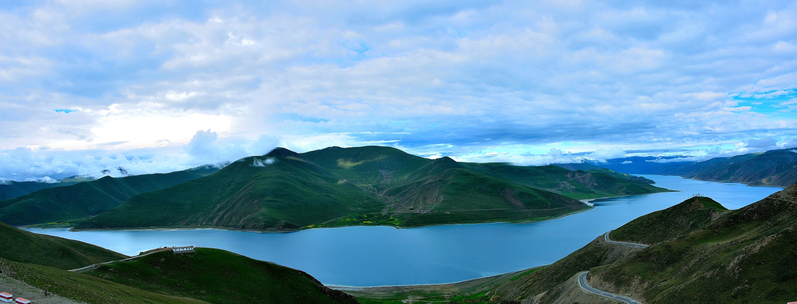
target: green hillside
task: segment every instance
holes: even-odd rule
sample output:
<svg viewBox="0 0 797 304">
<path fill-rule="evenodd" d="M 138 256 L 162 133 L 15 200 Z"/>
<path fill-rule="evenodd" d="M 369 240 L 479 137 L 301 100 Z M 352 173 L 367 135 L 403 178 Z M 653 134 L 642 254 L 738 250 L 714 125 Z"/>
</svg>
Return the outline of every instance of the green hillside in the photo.
<svg viewBox="0 0 797 304">
<path fill-rule="evenodd" d="M 79 220 L 105 212 L 117 206 L 135 194 L 157 190 L 175 185 L 213 173 L 217 169 L 207 166 L 164 174 L 151 174 L 114 178 L 108 176 L 94 181 L 84 182 L 66 186 L 42 189 L 29 194 L 8 200 L 0 201 L 0 221 L 16 226 L 65 221 Z"/>
<path fill-rule="evenodd" d="M 195 253 L 175 254 L 167 251 L 154 254 L 130 261 L 108 264 L 85 273 L 93 276 L 126 285 L 162 294 L 194 298 L 213 303 L 358 303 L 354 298 L 342 292 L 329 289 L 306 273 L 272 263 L 255 260 L 223 250 L 204 248 L 197 248 Z"/>
<path fill-rule="evenodd" d="M 0 181 L 0 201 L 7 200 L 25 195 L 42 189 L 65 186 L 71 185 L 76 183 L 70 182 L 49 183 L 35 182 L 24 182 L 10 181 L 4 182 Z"/>
<path fill-rule="evenodd" d="M 795 148 L 772 150 L 765 152 L 740 155 L 729 157 L 722 157 L 696 162 L 683 161 L 679 162 L 657 162 L 658 158 L 650 157 L 633 157 L 609 160 L 608 163 L 602 163 L 597 165 L 619 172 L 634 174 L 650 174 L 675 175 L 693 179 L 723 182 L 730 182 L 741 183 L 754 186 L 767 186 L 786 187 L 797 182 L 797 153 Z M 562 166 L 571 167 L 578 167 L 582 164 L 571 164 Z"/>
<path fill-rule="evenodd" d="M 120 284 L 85 274 L 67 271 L 51 267 L 15 262 L 0 257 L 0 278 L 7 277 L 60 296 L 84 303 L 100 304 L 115 303 L 147 304 L 158 303 L 208 303 L 202 301 L 188 298 L 164 295 L 151 292 Z M 26 296 L 25 294 L 13 293 L 18 296 Z M 35 303 L 53 303 L 44 301 Z M 15 292 L 10 289 L 5 291 Z"/>
<path fill-rule="evenodd" d="M 653 244 L 680 237 L 705 226 L 715 219 L 727 209 L 712 199 L 707 197 L 693 197 L 675 206 L 640 217 L 611 232 L 611 240 L 623 241 L 647 244 Z"/>
<path fill-rule="evenodd" d="M 797 230 L 797 185 L 792 185 L 782 191 L 741 209 L 727 212 L 711 223 L 679 238 L 659 243 L 620 263 L 595 270 L 594 276 L 616 291 L 638 295 L 649 303 L 783 303 L 794 300 L 797 290 Z M 631 282 L 645 282 L 641 286 Z"/>
<path fill-rule="evenodd" d="M 705 180 L 743 183 L 756 186 L 766 185 L 771 186 L 785 187 L 797 182 L 797 153 L 791 151 L 795 149 L 784 149 L 782 150 L 774 150 L 760 153 L 741 155 L 728 158 L 718 158 L 696 163 L 674 170 L 684 177 Z"/>
<path fill-rule="evenodd" d="M 572 198 L 583 199 L 629 195 L 645 194 L 666 191 L 666 189 L 659 188 L 651 185 L 652 181 L 639 177 L 617 173 L 610 170 L 593 169 L 588 171 L 577 170 L 573 171 L 554 165 L 535 167 L 514 166 L 500 163 L 489 163 L 487 164 L 465 164 L 467 168 L 488 175 L 504 179 L 523 185 L 558 193 Z"/>
<path fill-rule="evenodd" d="M 607 299 L 581 291 L 574 276 L 583 271 L 589 271 L 589 283 L 596 288 L 619 294 L 628 295 L 647 303 L 783 303 L 793 300 L 797 292 L 797 223 L 797 183 L 760 201 L 738 210 L 728 210 L 708 197 L 694 197 L 667 209 L 642 216 L 611 232 L 611 240 L 653 244 L 646 248 L 635 248 L 606 242 L 603 235 L 566 257 L 550 265 L 493 277 L 453 284 L 370 288 L 351 291 L 362 303 L 404 303 L 413 302 L 481 303 L 615 303 Z"/>
<path fill-rule="evenodd" d="M 234 162 L 215 174 L 165 189 L 135 196 L 119 207 L 79 224 L 76 228 L 175 227 L 225 227 L 239 229 L 266 230 L 289 230 L 342 217 L 354 212 L 367 213 L 382 211 L 384 204 L 371 195 L 352 184 L 334 177 L 331 173 L 287 150 L 278 149 L 263 157 L 250 157 Z M 274 162 L 263 167 L 253 166 L 257 162 L 270 160 Z"/>
<path fill-rule="evenodd" d="M 85 243 L 51 236 L 36 234 L 13 227 L 0 222 L 0 245 L 0 258 L 19 262 L 43 265 L 63 269 L 73 269 L 97 263 L 125 258 L 126 256 L 106 249 Z"/>
<path fill-rule="evenodd" d="M 256 230 L 288 230 L 301 228 L 365 225 L 419 226 L 436 224 L 499 221 L 540 220 L 588 208 L 572 198 L 598 197 L 666 191 L 648 184 L 599 172 L 570 171 L 559 167 L 520 167 L 503 164 L 480 164 L 459 163 L 447 157 L 431 160 L 411 155 L 397 149 L 385 147 L 340 148 L 335 147 L 301 154 L 279 148 L 264 156 L 244 158 L 229 165 L 215 174 L 161 190 L 137 195 L 112 210 L 77 224 L 76 229 L 105 229 L 159 227 L 219 227 Z M 548 191 L 555 190 L 570 197 Z"/>
</svg>

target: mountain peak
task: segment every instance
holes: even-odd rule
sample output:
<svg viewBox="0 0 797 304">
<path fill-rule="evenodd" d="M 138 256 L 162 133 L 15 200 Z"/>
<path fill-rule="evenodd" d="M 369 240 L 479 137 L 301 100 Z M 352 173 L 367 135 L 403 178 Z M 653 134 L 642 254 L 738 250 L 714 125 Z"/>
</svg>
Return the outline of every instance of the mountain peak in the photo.
<svg viewBox="0 0 797 304">
<path fill-rule="evenodd" d="M 295 152 L 285 148 L 281 147 L 277 147 L 266 155 L 267 156 L 280 157 L 295 156 L 299 156 L 299 154 Z"/>
</svg>

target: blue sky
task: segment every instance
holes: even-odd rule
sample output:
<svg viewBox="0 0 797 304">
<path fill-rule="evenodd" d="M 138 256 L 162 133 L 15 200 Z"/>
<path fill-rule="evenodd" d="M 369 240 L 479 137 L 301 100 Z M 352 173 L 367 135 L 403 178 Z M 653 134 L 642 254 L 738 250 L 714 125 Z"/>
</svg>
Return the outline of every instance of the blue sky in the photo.
<svg viewBox="0 0 797 304">
<path fill-rule="evenodd" d="M 102 170 L 123 167 L 133 174 L 170 171 L 265 153 L 277 145 L 301 152 L 332 146 L 390 145 L 427 157 L 451 156 L 460 161 L 503 161 L 531 165 L 637 155 L 693 154 L 699 159 L 797 146 L 797 3 L 788 1 L 650 1 L 642 3 L 623 1 L 348 1 L 84 1 L 33 1 L 0 3 L 0 178 L 18 180 L 83 174 L 100 175 Z"/>
</svg>

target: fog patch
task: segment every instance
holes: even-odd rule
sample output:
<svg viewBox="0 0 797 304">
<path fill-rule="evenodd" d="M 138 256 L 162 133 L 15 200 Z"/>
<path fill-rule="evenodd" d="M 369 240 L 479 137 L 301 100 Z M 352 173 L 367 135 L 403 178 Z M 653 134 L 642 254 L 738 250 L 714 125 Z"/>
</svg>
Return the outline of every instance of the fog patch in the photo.
<svg viewBox="0 0 797 304">
<path fill-rule="evenodd" d="M 276 162 L 276 159 L 274 158 L 268 158 L 264 160 L 258 159 L 259 158 L 254 158 L 253 160 L 253 164 L 252 164 L 249 166 L 256 167 L 265 167 L 272 164 Z"/>
<path fill-rule="evenodd" d="M 29 178 L 25 180 L 27 181 L 31 181 L 39 183 L 45 183 L 50 184 L 59 183 L 61 182 L 57 180 L 52 178 L 49 176 L 43 176 L 45 177 L 37 178 Z"/>
<path fill-rule="evenodd" d="M 710 159 L 705 157 L 701 158 L 693 157 L 680 157 L 678 158 L 664 158 L 652 160 L 646 160 L 646 162 L 657 163 L 668 163 L 687 162 L 695 162 Z"/>
<path fill-rule="evenodd" d="M 626 155 L 625 151 L 622 148 L 616 147 L 609 149 L 605 149 L 601 148 L 587 155 L 588 158 L 593 159 L 600 162 L 605 162 L 605 160 L 609 159 L 624 158 Z"/>
<path fill-rule="evenodd" d="M 621 164 L 625 165 L 626 164 L 632 164 L 633 162 L 634 161 L 627 160 L 625 162 L 624 160 Z"/>
</svg>

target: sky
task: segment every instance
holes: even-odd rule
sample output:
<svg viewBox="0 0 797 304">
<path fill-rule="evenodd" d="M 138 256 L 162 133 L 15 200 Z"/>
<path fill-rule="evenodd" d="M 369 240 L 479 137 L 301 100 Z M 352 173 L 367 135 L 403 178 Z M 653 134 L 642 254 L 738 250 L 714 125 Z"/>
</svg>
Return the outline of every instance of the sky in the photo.
<svg viewBox="0 0 797 304">
<path fill-rule="evenodd" d="M 691 155 L 695 160 L 797 146 L 797 2 L 793 1 L 389 1 L 215 1 L 52 0 L 0 2 L 0 180 L 50 180 L 72 175 L 101 176 L 106 169 L 113 175 L 167 172 L 267 153 L 278 145 L 301 153 L 332 146 L 387 145 L 429 158 L 450 156 L 459 161 L 494 162 L 534 165 L 639 155 Z"/>
</svg>

